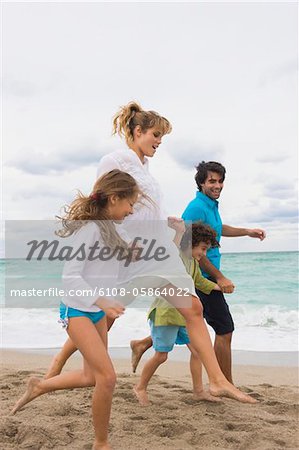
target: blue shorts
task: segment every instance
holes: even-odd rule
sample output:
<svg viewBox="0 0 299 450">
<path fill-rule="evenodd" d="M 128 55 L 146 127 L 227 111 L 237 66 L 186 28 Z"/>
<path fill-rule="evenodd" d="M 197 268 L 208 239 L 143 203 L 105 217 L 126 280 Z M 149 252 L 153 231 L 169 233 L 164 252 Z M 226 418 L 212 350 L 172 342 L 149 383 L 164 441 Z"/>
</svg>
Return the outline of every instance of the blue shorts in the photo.
<svg viewBox="0 0 299 450">
<path fill-rule="evenodd" d="M 102 311 L 96 312 L 88 312 L 79 310 L 74 308 L 68 307 L 65 304 L 61 303 L 60 306 L 60 318 L 59 322 L 62 323 L 63 328 L 67 328 L 68 324 L 68 320 L 69 318 L 78 317 L 86 317 L 90 319 L 94 324 L 101 320 L 105 315 L 105 312 L 101 310 Z"/>
<path fill-rule="evenodd" d="M 166 326 L 155 326 L 153 321 L 150 320 L 151 335 L 153 342 L 153 347 L 155 351 L 160 352 L 168 352 L 172 351 L 175 344 L 181 345 L 185 345 L 191 343 L 185 326 L 176 326 L 172 325 Z"/>
</svg>

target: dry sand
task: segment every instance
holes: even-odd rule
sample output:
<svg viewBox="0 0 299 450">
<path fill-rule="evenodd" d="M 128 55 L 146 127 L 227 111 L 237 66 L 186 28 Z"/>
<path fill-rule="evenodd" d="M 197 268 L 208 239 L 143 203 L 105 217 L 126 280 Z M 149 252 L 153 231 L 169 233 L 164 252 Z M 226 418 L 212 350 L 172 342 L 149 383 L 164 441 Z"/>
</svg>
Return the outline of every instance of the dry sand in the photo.
<svg viewBox="0 0 299 450">
<path fill-rule="evenodd" d="M 149 407 L 143 408 L 138 404 L 132 392 L 132 387 L 139 376 L 130 374 L 130 365 L 128 361 L 119 359 L 114 362 L 118 375 L 118 381 L 114 396 L 110 430 L 111 443 L 115 450 L 152 450 L 215 449 L 254 450 L 298 449 L 298 429 L 297 367 L 288 367 L 235 366 L 235 383 L 260 401 L 255 405 L 245 405 L 225 398 L 221 404 L 200 403 L 193 400 L 187 363 L 169 361 L 164 365 L 153 379 L 149 389 L 149 395 L 152 402 Z M 44 354 L 9 351 L 2 351 L 3 367 L 1 373 L 1 396 L 2 414 L 0 432 L 0 449 L 92 449 L 93 433 L 91 418 L 91 401 L 92 389 L 75 389 L 71 391 L 60 391 L 42 396 L 26 406 L 14 416 L 8 415 L 15 402 L 24 391 L 26 379 L 33 374 L 42 376 L 52 357 Z M 73 357 L 65 370 L 80 367 L 80 357 Z"/>
</svg>

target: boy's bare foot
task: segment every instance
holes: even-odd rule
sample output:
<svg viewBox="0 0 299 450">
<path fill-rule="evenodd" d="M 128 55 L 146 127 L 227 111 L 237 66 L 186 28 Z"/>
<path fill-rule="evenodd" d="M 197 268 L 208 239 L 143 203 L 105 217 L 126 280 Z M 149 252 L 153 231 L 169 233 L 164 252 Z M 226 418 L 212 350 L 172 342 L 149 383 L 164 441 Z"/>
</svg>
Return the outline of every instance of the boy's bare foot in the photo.
<svg viewBox="0 0 299 450">
<path fill-rule="evenodd" d="M 42 392 L 39 386 L 41 382 L 40 378 L 32 377 L 28 380 L 27 388 L 26 392 L 23 395 L 16 403 L 14 407 L 11 412 L 12 416 L 13 415 L 25 405 L 31 401 L 35 398 L 42 394 Z"/>
<path fill-rule="evenodd" d="M 217 403 L 222 403 L 222 401 L 221 399 L 217 397 L 212 395 L 207 391 L 201 390 L 203 391 L 194 391 L 193 394 L 193 398 L 196 400 L 201 401 L 205 401 Z"/>
<path fill-rule="evenodd" d="M 222 380 L 217 383 L 210 383 L 210 387 L 209 390 L 210 394 L 216 397 L 227 397 L 236 400 L 240 402 L 254 404 L 258 402 L 257 400 L 242 392 L 233 385 L 230 383 L 225 379 L 223 380 Z"/>
<path fill-rule="evenodd" d="M 150 402 L 149 402 L 146 390 L 139 390 L 135 385 L 133 388 L 133 391 L 137 398 L 140 405 L 143 406 L 149 406 Z"/>
<path fill-rule="evenodd" d="M 143 353 L 149 348 L 140 341 L 136 340 L 132 340 L 131 342 L 130 340 L 130 346 L 132 351 L 131 356 L 131 358 L 132 372 L 135 373 L 138 365 L 143 354 Z"/>
<path fill-rule="evenodd" d="M 55 355 L 53 358 L 50 366 L 44 377 L 44 379 L 48 379 L 58 375 L 60 374 L 65 363 L 64 361 L 60 359 L 59 355 Z"/>
</svg>

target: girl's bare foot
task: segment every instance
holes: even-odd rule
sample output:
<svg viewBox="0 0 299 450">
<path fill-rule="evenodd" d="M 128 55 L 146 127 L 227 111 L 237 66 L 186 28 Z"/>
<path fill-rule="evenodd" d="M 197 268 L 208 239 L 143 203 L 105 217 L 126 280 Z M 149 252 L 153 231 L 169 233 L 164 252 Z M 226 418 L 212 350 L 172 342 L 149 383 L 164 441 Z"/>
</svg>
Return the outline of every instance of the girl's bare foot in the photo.
<svg viewBox="0 0 299 450">
<path fill-rule="evenodd" d="M 149 402 L 146 390 L 139 390 L 136 385 L 135 387 L 134 385 L 133 390 L 133 391 L 138 400 L 139 404 L 142 406 L 149 406 L 150 402 Z"/>
<path fill-rule="evenodd" d="M 55 355 L 52 360 L 51 364 L 47 372 L 44 377 L 44 379 L 48 379 L 58 375 L 60 374 L 65 363 L 59 356 L 60 355 Z"/>
<path fill-rule="evenodd" d="M 40 378 L 32 377 L 28 380 L 27 388 L 26 392 L 23 395 L 16 403 L 11 413 L 13 415 L 25 405 L 43 393 L 39 386 L 41 382 Z"/>
<path fill-rule="evenodd" d="M 240 402 L 253 404 L 257 403 L 257 400 L 242 392 L 233 385 L 230 383 L 225 379 L 218 382 L 210 383 L 210 386 L 209 391 L 212 396 L 219 397 L 227 397 L 236 400 Z"/>
<path fill-rule="evenodd" d="M 217 397 L 212 395 L 207 391 L 201 390 L 203 391 L 194 391 L 193 394 L 193 398 L 196 400 L 201 401 L 205 401 L 217 403 L 222 403 L 222 401 L 221 399 Z"/>
<path fill-rule="evenodd" d="M 136 340 L 132 340 L 130 343 L 131 351 L 132 349 L 131 358 L 132 372 L 135 373 L 138 365 L 143 354 L 147 349 L 148 347 L 141 343 L 140 341 Z"/>
<path fill-rule="evenodd" d="M 95 441 L 93 445 L 92 450 L 113 450 L 111 446 L 107 443 L 98 443 Z"/>
</svg>

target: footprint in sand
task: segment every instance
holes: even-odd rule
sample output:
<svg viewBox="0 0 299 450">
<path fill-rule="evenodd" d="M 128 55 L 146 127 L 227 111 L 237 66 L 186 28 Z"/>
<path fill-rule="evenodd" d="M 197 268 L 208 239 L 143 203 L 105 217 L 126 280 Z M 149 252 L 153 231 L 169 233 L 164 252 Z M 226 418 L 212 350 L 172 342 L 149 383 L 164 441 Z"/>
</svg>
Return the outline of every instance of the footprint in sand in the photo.
<svg viewBox="0 0 299 450">
<path fill-rule="evenodd" d="M 0 435 L 5 436 L 3 437 L 14 438 L 18 433 L 18 425 L 15 423 L 11 423 L 11 419 L 7 419 L 9 420 L 5 420 L 3 424 L 1 424 L 0 431 Z"/>
<path fill-rule="evenodd" d="M 131 401 L 135 400 L 135 399 L 132 393 L 130 392 L 117 392 L 114 394 L 114 398 L 115 397 L 121 398 L 127 400 L 133 400 Z"/>
<path fill-rule="evenodd" d="M 144 416 L 140 415 L 135 415 L 137 416 L 130 416 L 129 418 L 132 420 L 147 420 L 148 418 Z"/>
<path fill-rule="evenodd" d="M 244 431 L 248 432 L 255 431 L 256 428 L 253 426 L 247 423 L 225 423 L 224 425 L 224 429 L 230 431 L 238 432 L 240 431 Z"/>
</svg>

